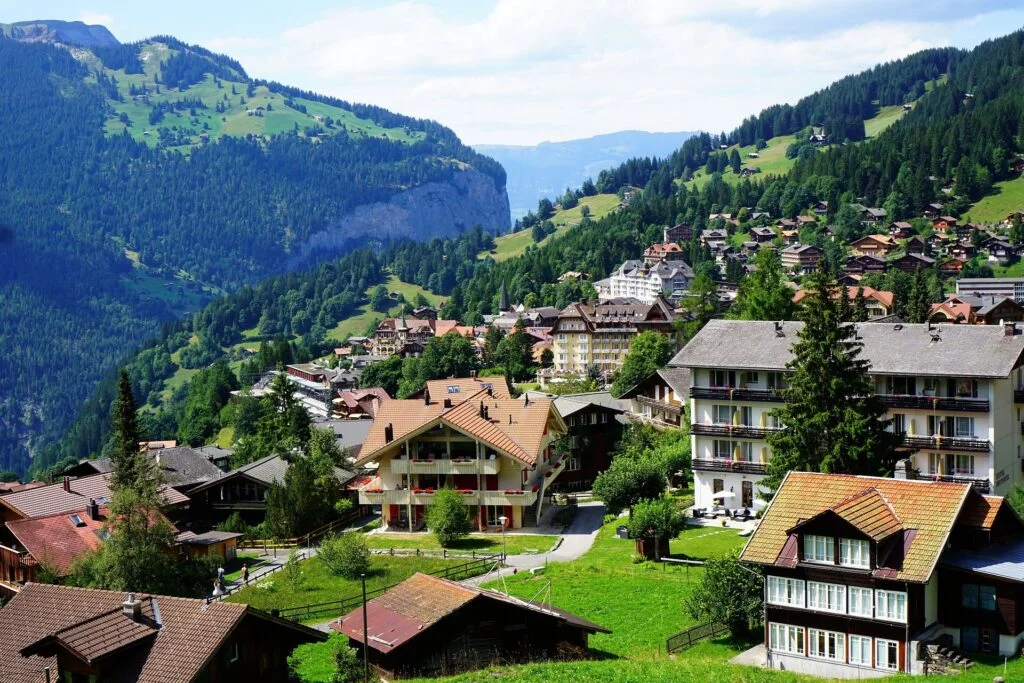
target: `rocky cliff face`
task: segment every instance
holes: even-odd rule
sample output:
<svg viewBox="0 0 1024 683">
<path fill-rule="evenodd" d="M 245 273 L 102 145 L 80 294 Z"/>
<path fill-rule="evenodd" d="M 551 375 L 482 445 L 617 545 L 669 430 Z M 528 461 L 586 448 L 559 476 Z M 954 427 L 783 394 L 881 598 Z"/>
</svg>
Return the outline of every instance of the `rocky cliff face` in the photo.
<svg viewBox="0 0 1024 683">
<path fill-rule="evenodd" d="M 106 27 L 99 25 L 88 25 L 80 21 L 42 20 L 16 22 L 11 25 L 10 35 L 18 40 L 25 42 L 39 42 L 60 43 L 90 48 L 101 48 L 118 46 L 120 43 Z"/>
<path fill-rule="evenodd" d="M 511 226 L 508 196 L 504 187 L 498 188 L 492 178 L 472 169 L 458 172 L 449 181 L 429 183 L 394 196 L 389 201 L 359 206 L 329 229 L 313 234 L 296 251 L 290 265 L 295 268 L 312 260 L 321 260 L 343 250 L 354 241 L 372 239 L 389 240 L 408 238 L 422 241 L 437 237 L 454 236 L 476 224 L 495 235 L 507 232 Z"/>
</svg>

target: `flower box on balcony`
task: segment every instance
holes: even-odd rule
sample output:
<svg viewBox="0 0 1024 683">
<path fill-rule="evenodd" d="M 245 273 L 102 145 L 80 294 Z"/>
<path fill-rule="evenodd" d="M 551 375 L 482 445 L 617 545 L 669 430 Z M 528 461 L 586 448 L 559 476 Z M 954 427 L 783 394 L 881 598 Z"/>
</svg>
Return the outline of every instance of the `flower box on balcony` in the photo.
<svg viewBox="0 0 1024 683">
<path fill-rule="evenodd" d="M 532 492 L 538 492 L 540 488 L 539 484 L 536 484 L 532 486 Z"/>
<path fill-rule="evenodd" d="M 453 458 L 452 457 L 451 462 L 458 464 L 467 464 L 472 462 L 473 460 L 469 458 Z"/>
<path fill-rule="evenodd" d="M 364 493 L 371 494 L 379 494 L 383 493 L 383 490 L 379 488 L 374 488 L 376 489 L 364 489 Z"/>
<path fill-rule="evenodd" d="M 507 495 L 520 495 L 524 493 L 522 490 L 504 490 L 503 493 Z"/>
<path fill-rule="evenodd" d="M 425 493 L 429 494 L 433 494 L 434 492 L 434 488 L 430 487 L 432 488 L 426 488 L 424 492 Z"/>
<path fill-rule="evenodd" d="M 457 493 L 465 495 L 469 495 L 475 492 L 471 489 L 457 489 Z"/>
<path fill-rule="evenodd" d="M 434 462 L 434 457 L 418 457 L 413 459 L 413 463 L 430 463 Z"/>
<path fill-rule="evenodd" d="M 423 491 L 424 490 L 418 487 L 414 487 L 411 491 L 415 494 L 422 493 Z"/>
</svg>

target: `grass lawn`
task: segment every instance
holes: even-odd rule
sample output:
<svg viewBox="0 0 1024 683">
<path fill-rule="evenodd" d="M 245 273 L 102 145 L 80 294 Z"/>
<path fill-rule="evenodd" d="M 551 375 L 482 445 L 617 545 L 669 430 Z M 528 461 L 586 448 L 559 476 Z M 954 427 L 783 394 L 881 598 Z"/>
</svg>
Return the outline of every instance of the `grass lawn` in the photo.
<svg viewBox="0 0 1024 683">
<path fill-rule="evenodd" d="M 876 137 L 883 131 L 902 117 L 904 112 L 902 104 L 889 106 L 881 107 L 878 113 L 875 117 L 865 120 L 865 131 L 868 138 L 872 138 Z"/>
<path fill-rule="evenodd" d="M 1001 221 L 1010 213 L 1017 210 L 1024 209 L 1024 176 L 1013 179 L 995 183 L 992 192 L 973 205 L 965 214 L 973 221 L 979 223 L 995 223 Z"/>
<path fill-rule="evenodd" d="M 225 570 L 225 579 L 229 582 L 241 580 L 242 568 L 243 563 L 247 565 L 251 575 L 254 570 L 268 563 L 268 558 L 255 552 L 240 552 L 235 558 L 227 562 L 222 565 Z"/>
<path fill-rule="evenodd" d="M 316 558 L 301 562 L 303 581 L 299 586 L 288 585 L 284 572 L 276 572 L 258 585 L 270 584 L 269 589 L 251 585 L 230 596 L 229 601 L 249 604 L 264 610 L 279 609 L 343 599 L 358 595 L 361 590 L 360 581 L 343 578 L 332 573 Z M 371 571 L 367 579 L 368 590 L 398 583 L 417 572 L 432 572 L 465 563 L 465 558 L 444 560 L 440 558 L 373 556 L 371 560 Z M 329 617 L 319 616 L 313 621 L 323 621 Z"/>
<path fill-rule="evenodd" d="M 327 331 L 326 338 L 341 341 L 352 335 L 363 335 L 371 321 L 395 316 L 401 311 L 400 305 L 396 305 L 386 314 L 372 311 L 367 304 L 359 308 L 359 313 L 341 321 L 331 330 Z M 414 303 L 417 294 L 422 294 L 432 306 L 437 307 L 443 302 L 444 298 L 414 284 L 404 282 L 394 275 L 390 275 L 384 284 L 390 292 L 400 292 L 409 303 Z M 372 288 L 366 292 L 368 297 Z"/>
<path fill-rule="evenodd" d="M 561 233 L 582 222 L 582 206 L 589 206 L 591 212 L 590 219 L 597 220 L 608 214 L 618 206 L 619 202 L 618 196 L 614 194 L 600 194 L 589 197 L 582 197 L 578 206 L 568 210 L 557 210 L 551 220 L 556 227 L 555 232 L 547 236 L 539 243 L 535 243 L 532 237 L 532 230 L 523 230 L 498 237 L 495 241 L 496 246 L 493 251 L 480 253 L 479 258 L 485 258 L 488 254 L 496 261 L 503 261 L 523 254 L 528 246 L 535 244 L 542 245 L 555 238 Z"/>
<path fill-rule="evenodd" d="M 442 550 L 432 533 L 397 533 L 389 532 L 369 535 L 365 538 L 370 548 L 383 549 L 394 548 L 399 549 Z M 550 551 L 558 537 L 551 535 L 506 534 L 505 539 L 508 554 L 536 554 Z M 500 533 L 499 534 L 473 535 L 459 541 L 449 550 L 460 552 L 498 553 L 502 552 L 502 541 Z"/>
</svg>

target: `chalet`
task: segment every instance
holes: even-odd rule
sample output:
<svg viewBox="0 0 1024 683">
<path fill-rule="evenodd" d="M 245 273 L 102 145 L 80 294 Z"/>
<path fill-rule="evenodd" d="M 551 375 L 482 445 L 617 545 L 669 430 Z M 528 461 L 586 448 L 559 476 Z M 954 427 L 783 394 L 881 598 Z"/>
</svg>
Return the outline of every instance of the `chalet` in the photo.
<svg viewBox="0 0 1024 683">
<path fill-rule="evenodd" d="M 218 557 L 223 561 L 235 559 L 237 555 L 237 541 L 244 535 L 240 533 L 212 530 L 197 534 L 190 530 L 176 534 L 174 541 L 175 545 L 183 551 L 189 558 L 206 557 Z"/>
<path fill-rule="evenodd" d="M 384 356 L 396 355 L 408 342 L 417 342 L 423 345 L 435 335 L 434 328 L 438 321 L 429 319 L 424 320 L 402 316 L 398 318 L 387 318 L 381 321 L 373 334 L 371 351 L 373 355 Z"/>
<path fill-rule="evenodd" d="M 816 216 L 808 215 L 800 215 L 795 219 L 796 221 L 797 227 L 802 227 L 810 225 L 817 223 L 818 219 Z"/>
<path fill-rule="evenodd" d="M 751 221 L 755 221 L 763 219 L 770 220 L 771 216 L 770 212 L 764 211 L 758 211 L 757 210 L 749 212 L 749 218 Z"/>
<path fill-rule="evenodd" d="M 822 254 L 821 249 L 815 246 L 796 243 L 788 246 L 780 252 L 781 262 L 784 268 L 788 271 L 803 274 L 809 273 L 815 271 Z"/>
<path fill-rule="evenodd" d="M 829 205 L 828 201 L 821 200 L 815 203 L 812 210 L 815 214 L 819 215 L 823 215 L 828 213 Z"/>
<path fill-rule="evenodd" d="M 761 570 L 765 581 L 765 643 L 768 667 L 832 678 L 863 678 L 899 673 L 922 674 L 948 661 L 936 660 L 929 645 L 948 637 L 960 651 L 1015 655 L 1024 636 L 1024 622 L 1018 617 L 1024 600 L 1024 578 L 1014 560 L 1024 549 L 1024 524 L 1003 498 L 981 495 L 967 483 L 916 481 L 907 478 L 906 462 L 900 462 L 895 479 L 847 475 L 789 472 L 741 554 L 740 560 Z"/>
<path fill-rule="evenodd" d="M 863 296 L 870 320 L 881 318 L 894 314 L 895 309 L 893 293 L 868 287 L 849 286 L 846 291 L 851 303 L 858 295 Z M 800 304 L 807 295 L 806 290 L 798 290 L 793 298 L 793 303 Z M 838 289 L 833 294 L 833 298 L 840 298 L 842 290 Z"/>
<path fill-rule="evenodd" d="M 650 266 L 661 261 L 682 259 L 684 250 L 678 243 L 671 242 L 665 243 L 655 243 L 648 247 L 644 253 L 644 262 Z"/>
<path fill-rule="evenodd" d="M 224 519 L 233 512 L 239 512 L 242 517 L 254 523 L 260 523 L 265 515 L 267 491 L 274 482 L 282 483 L 290 464 L 278 455 L 271 455 L 239 467 L 191 490 L 190 495 L 195 516 L 213 521 Z M 356 476 L 335 466 L 334 472 L 340 488 Z"/>
<path fill-rule="evenodd" d="M 913 109 L 913 104 L 911 103 L 904 103 L 903 106 L 903 111 L 905 112 L 909 111 Z"/>
<path fill-rule="evenodd" d="M 795 219 L 787 218 L 781 218 L 776 221 L 776 227 L 782 229 L 782 230 L 795 229 L 799 227 Z"/>
<path fill-rule="evenodd" d="M 760 167 L 745 167 L 741 169 L 740 174 L 743 177 L 749 177 L 753 175 L 761 173 Z"/>
<path fill-rule="evenodd" d="M 989 255 L 988 260 L 1003 264 L 1008 263 L 1017 256 L 1017 249 L 1005 239 L 997 238 L 990 238 L 983 244 Z"/>
<path fill-rule="evenodd" d="M 540 398 L 553 398 L 555 407 L 567 425 L 570 453 L 564 470 L 552 487 L 553 491 L 571 491 L 588 490 L 592 487 L 595 477 L 610 466 L 613 452 L 622 434 L 623 425 L 626 421 L 625 415 L 629 410 L 629 401 L 612 398 L 608 391 L 554 396 L 530 393 Z"/>
<path fill-rule="evenodd" d="M 957 218 L 950 216 L 944 215 L 935 217 L 932 221 L 933 230 L 939 233 L 953 232 L 957 225 Z"/>
<path fill-rule="evenodd" d="M 908 253 L 898 258 L 888 262 L 890 267 L 897 268 L 908 273 L 913 273 L 920 269 L 926 269 L 931 267 L 935 264 L 935 260 L 922 254 Z"/>
<path fill-rule="evenodd" d="M 366 603 L 365 609 L 360 607 L 329 625 L 333 630 L 347 637 L 352 647 L 362 648 L 364 641 L 369 644 L 369 662 L 375 673 L 386 680 L 444 676 L 488 666 L 495 661 L 509 663 L 588 658 L 588 635 L 611 632 L 607 629 L 544 603 L 522 600 L 494 590 L 478 588 L 418 573 Z"/>
<path fill-rule="evenodd" d="M 826 136 L 821 133 L 815 133 L 808 136 L 808 141 L 818 146 L 826 145 Z"/>
<path fill-rule="evenodd" d="M 557 278 L 557 282 L 570 281 L 582 282 L 591 279 L 588 273 L 577 271 L 566 271 Z"/>
<path fill-rule="evenodd" d="M 703 231 L 702 231 L 700 239 L 702 245 L 710 245 L 717 242 L 724 243 L 728 238 L 728 234 L 726 230 L 722 229 L 708 229 Z"/>
<path fill-rule="evenodd" d="M 520 304 L 502 313 L 491 321 L 491 326 L 496 327 L 506 334 L 511 333 L 515 328 L 518 321 L 522 319 L 527 328 L 545 328 L 549 329 L 554 326 L 560 313 L 560 309 L 553 307 L 546 307 L 526 308 Z"/>
<path fill-rule="evenodd" d="M 195 449 L 182 446 L 149 451 L 162 482 L 184 494 L 197 486 L 220 476 L 224 472 L 209 459 L 206 455 Z M 99 458 L 94 460 L 86 460 L 64 472 L 65 476 L 82 477 L 97 474 L 109 474 L 114 470 L 110 458 Z"/>
<path fill-rule="evenodd" d="M 138 594 L 30 583 L 0 611 L 0 679 L 6 683 L 42 683 L 46 681 L 158 681 L 165 683 L 252 681 L 283 683 L 290 680 L 287 658 L 297 645 L 327 640 L 326 634 L 242 604 L 146 594 Z"/>
<path fill-rule="evenodd" d="M 944 277 L 955 277 L 961 274 L 966 262 L 962 259 L 956 258 L 950 258 L 942 261 L 937 266 L 940 274 Z"/>
<path fill-rule="evenodd" d="M 382 387 L 372 387 L 374 388 L 346 390 L 338 392 L 337 397 L 333 399 L 334 410 L 342 419 L 365 418 L 373 419 L 382 403 L 392 399 Z"/>
<path fill-rule="evenodd" d="M 771 227 L 755 227 L 750 230 L 753 241 L 759 243 L 771 242 L 777 237 L 776 233 Z"/>
<path fill-rule="evenodd" d="M 972 244 L 968 242 L 960 242 L 950 245 L 947 251 L 950 256 L 964 260 L 968 260 L 977 253 L 977 248 Z"/>
<path fill-rule="evenodd" d="M 929 203 L 924 207 L 923 214 L 925 218 L 932 219 L 937 218 L 942 212 L 945 206 L 941 203 Z"/>
<path fill-rule="evenodd" d="M 943 302 L 932 304 L 928 320 L 934 323 L 996 325 L 1012 322 L 1024 322 L 1024 306 L 1008 297 L 957 294 L 951 295 Z"/>
<path fill-rule="evenodd" d="M 664 368 L 655 371 L 639 383 L 625 392 L 621 398 L 631 401 L 631 412 L 645 420 L 658 424 L 677 428 L 681 426 L 685 414 L 690 381 L 689 369 L 684 368 Z"/>
<path fill-rule="evenodd" d="M 1024 157 L 1017 156 L 1011 163 L 1011 167 L 1015 173 L 1019 174 L 1024 173 Z"/>
<path fill-rule="evenodd" d="M 895 221 L 890 224 L 888 229 L 889 235 L 892 239 L 906 239 L 910 237 L 914 234 L 914 228 L 909 222 L 903 221 Z"/>
<path fill-rule="evenodd" d="M 926 241 L 919 235 L 913 235 L 904 242 L 905 252 L 913 254 L 924 254 L 926 250 Z"/>
<path fill-rule="evenodd" d="M 885 209 L 874 207 L 861 207 L 859 212 L 862 222 L 866 224 L 875 225 L 884 221 L 887 216 L 887 212 Z"/>
<path fill-rule="evenodd" d="M 545 492 L 564 470 L 570 453 L 557 454 L 553 445 L 568 431 L 552 400 L 502 397 L 503 392 L 472 380 L 439 380 L 433 388 L 429 384 L 422 400 L 395 400 L 383 404 L 357 459 L 356 467 L 377 463 L 377 477 L 358 492 L 360 505 L 380 505 L 385 528 L 414 530 L 422 526 L 437 489 L 449 487 L 458 491 L 472 510 L 475 524 L 479 530 L 535 526 L 542 512 Z"/>
<path fill-rule="evenodd" d="M 663 243 L 677 243 L 682 244 L 690 241 L 693 236 L 693 232 L 690 226 L 684 223 L 682 223 L 669 227 L 667 226 L 663 228 Z"/>
<path fill-rule="evenodd" d="M 788 245 L 793 245 L 799 243 L 799 231 L 795 229 L 782 229 L 779 234 L 783 242 Z"/>
<path fill-rule="evenodd" d="M 413 309 L 412 313 L 413 317 L 423 320 L 437 320 L 437 310 L 430 306 L 420 306 Z"/>
<path fill-rule="evenodd" d="M 754 159 L 759 158 L 759 154 L 756 152 L 749 152 L 746 154 L 747 158 L 752 158 Z"/>
<path fill-rule="evenodd" d="M 852 254 L 856 256 L 877 256 L 883 258 L 897 248 L 897 244 L 890 236 L 881 234 L 873 234 L 857 239 L 850 244 Z"/>
<path fill-rule="evenodd" d="M 863 275 L 875 273 L 882 273 L 886 270 L 887 262 L 878 256 L 870 255 L 849 256 L 844 268 L 844 272 L 852 274 L 859 274 Z"/>
</svg>

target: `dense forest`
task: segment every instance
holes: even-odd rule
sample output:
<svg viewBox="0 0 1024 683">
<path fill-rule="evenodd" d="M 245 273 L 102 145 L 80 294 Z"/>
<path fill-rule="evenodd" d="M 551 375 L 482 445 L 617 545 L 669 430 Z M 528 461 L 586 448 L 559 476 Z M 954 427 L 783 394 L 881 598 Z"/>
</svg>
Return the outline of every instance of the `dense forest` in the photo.
<svg viewBox="0 0 1024 683">
<path fill-rule="evenodd" d="M 354 115 L 416 133 L 409 141 L 347 134 L 341 130 L 314 140 L 294 130 L 263 136 L 223 134 L 184 153 L 107 130 L 116 96 L 124 98 L 116 82 L 140 71 L 139 53 L 148 42 L 97 49 L 95 60 L 59 46 L 0 37 L 0 457 L 0 469 L 26 470 L 32 455 L 66 429 L 97 381 L 160 331 L 160 324 L 192 311 L 217 294 L 235 291 L 269 276 L 309 264 L 293 257 L 309 236 L 333 225 L 359 205 L 383 200 L 426 183 L 446 182 L 469 166 L 493 180 L 496 194 L 504 195 L 504 172 L 496 162 L 475 153 L 439 124 L 306 93 L 305 98 L 347 107 Z M 162 89 L 184 89 L 176 99 L 187 113 L 202 104 L 188 89 L 192 83 L 230 77 L 256 87 L 237 62 L 165 36 L 160 39 L 170 49 L 161 65 Z M 367 241 L 365 237 L 318 251 L 317 259 L 331 258 Z M 438 232 L 456 233 L 465 227 L 437 225 Z M 96 71 L 97 65 L 120 69 L 116 74 Z M 281 96 L 298 92 L 274 83 Z"/>
</svg>

